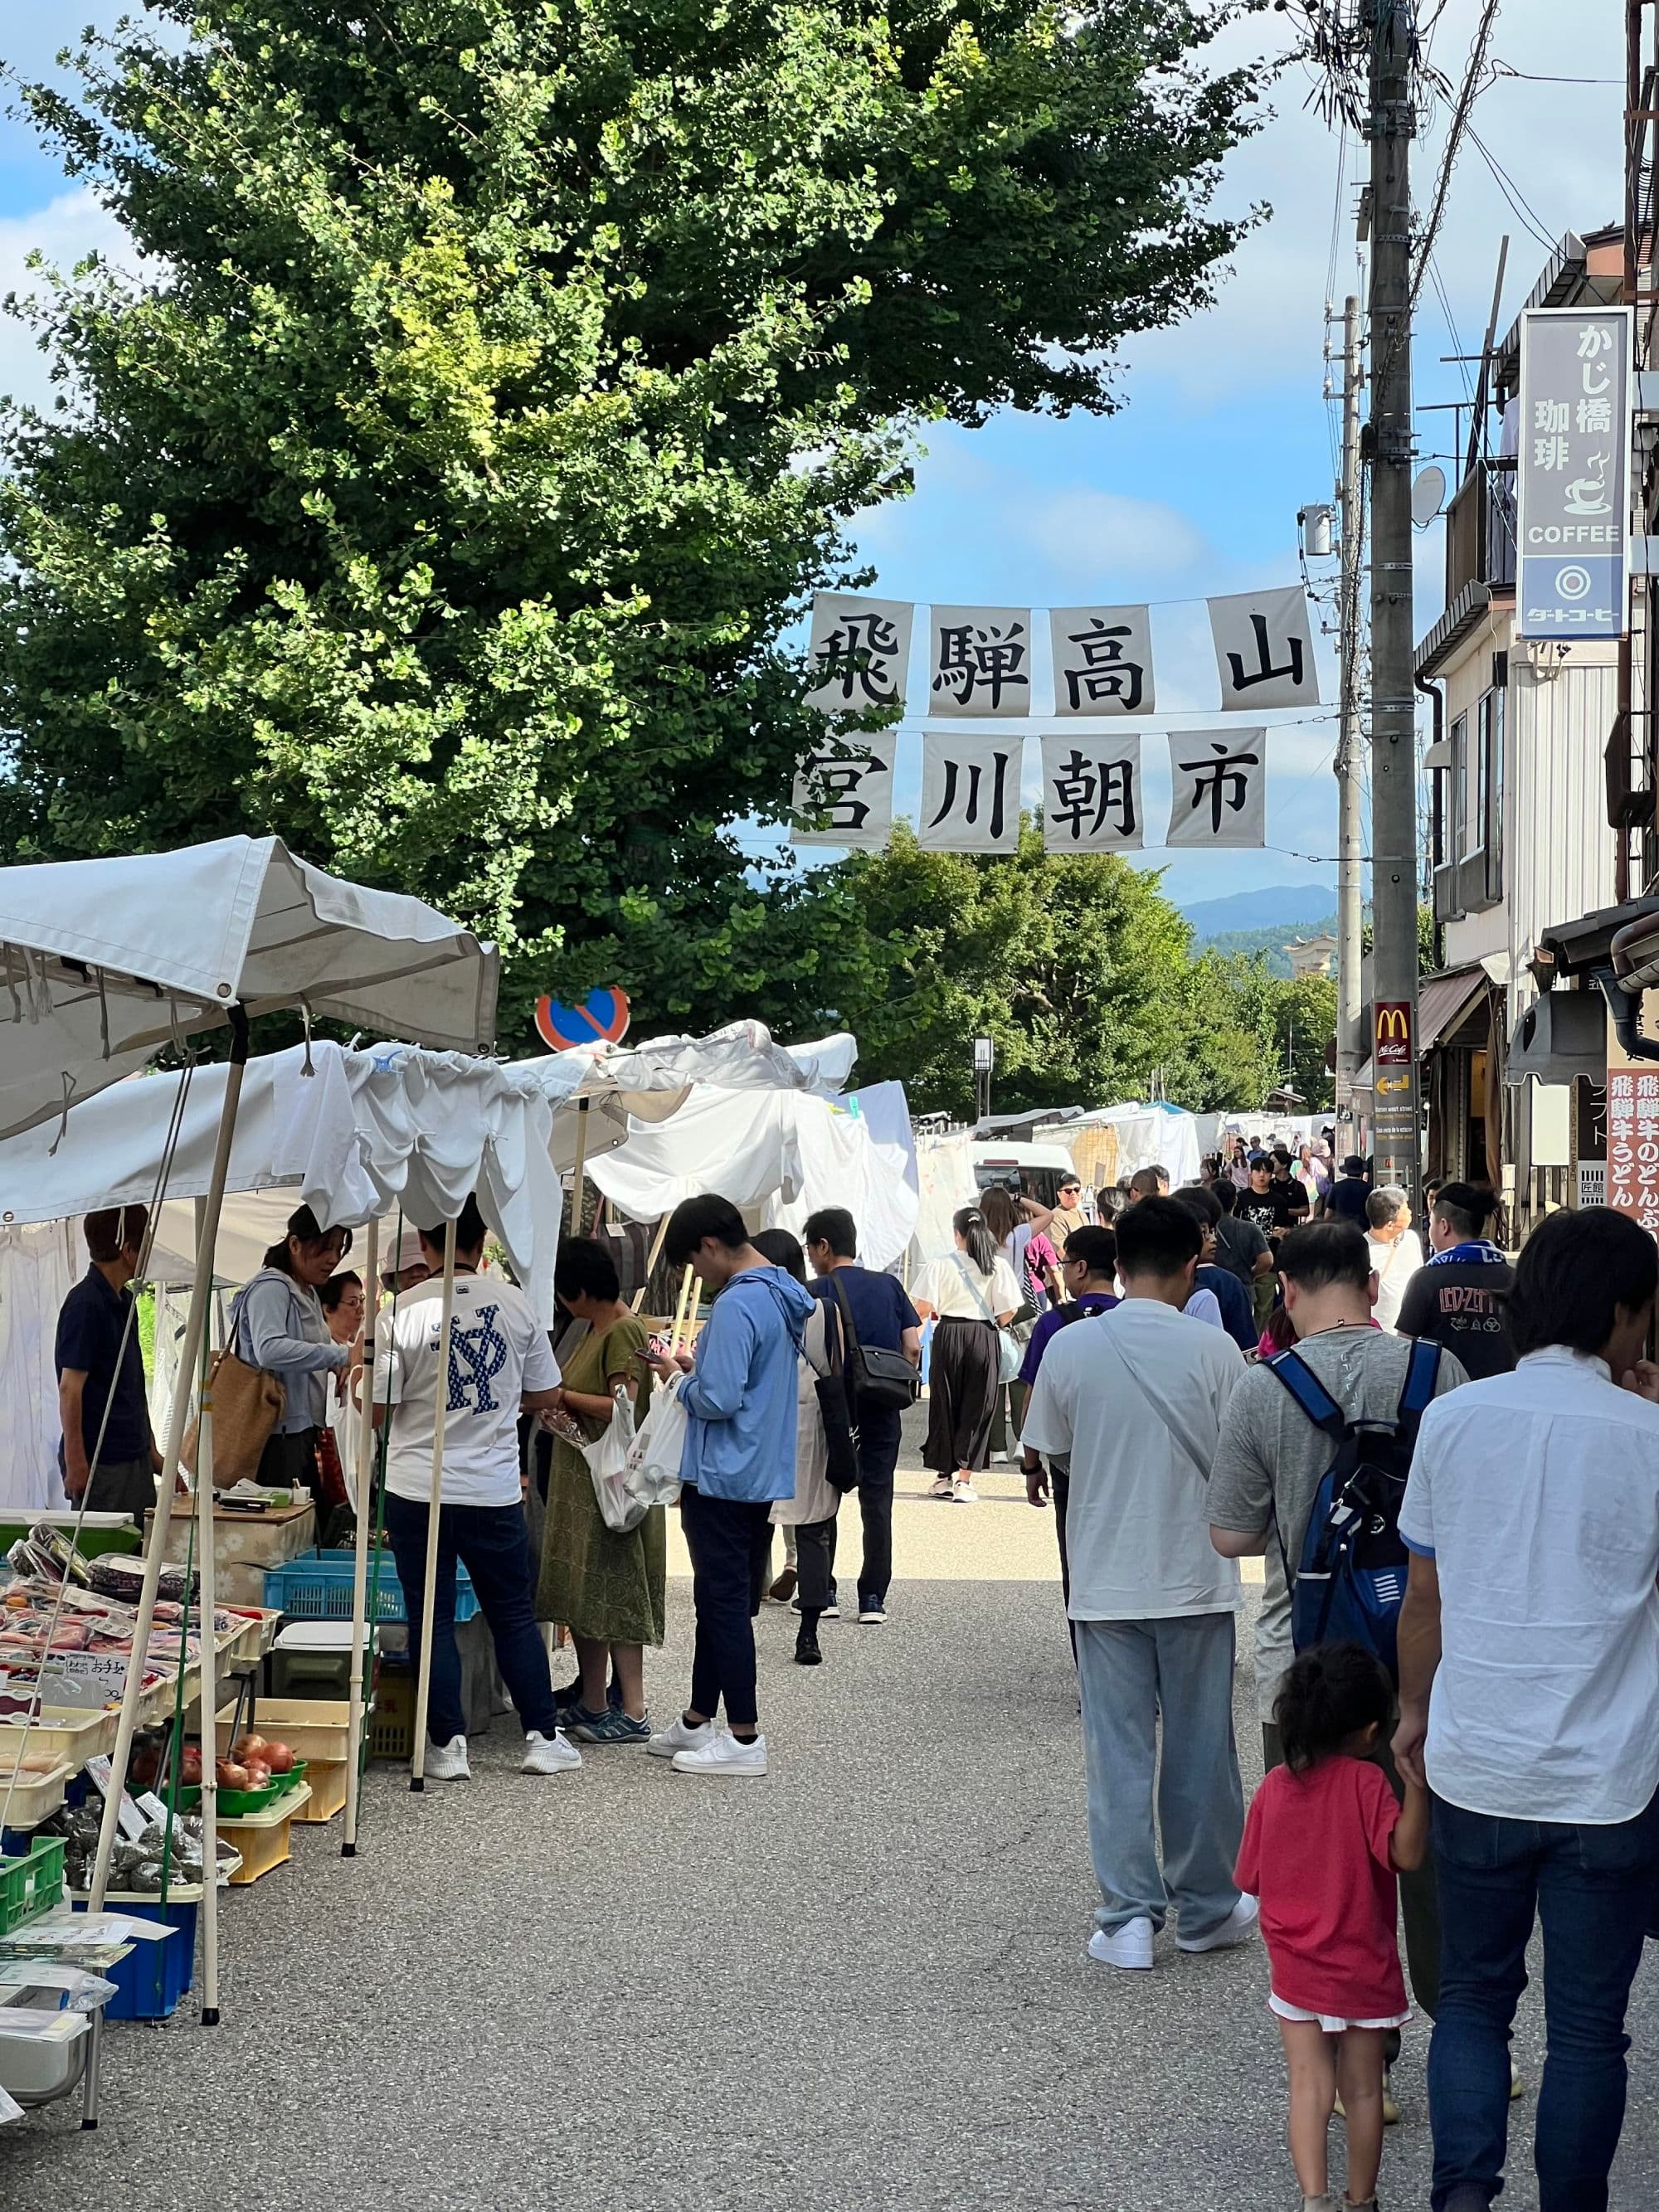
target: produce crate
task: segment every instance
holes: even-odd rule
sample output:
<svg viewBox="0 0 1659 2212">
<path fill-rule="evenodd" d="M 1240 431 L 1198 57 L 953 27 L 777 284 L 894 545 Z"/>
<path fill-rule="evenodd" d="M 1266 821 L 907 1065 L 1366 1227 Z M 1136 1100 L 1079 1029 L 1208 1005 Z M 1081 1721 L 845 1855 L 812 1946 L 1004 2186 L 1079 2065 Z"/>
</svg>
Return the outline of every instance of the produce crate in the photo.
<svg viewBox="0 0 1659 2212">
<path fill-rule="evenodd" d="M 347 1793 L 348 1761 L 311 1762 L 306 1778 L 309 1790 L 309 1801 L 295 1811 L 295 1818 L 300 1825 L 322 1825 L 334 1819 L 344 1808 Z"/>
<path fill-rule="evenodd" d="M 231 1886 L 247 1886 L 291 1857 L 291 1828 L 294 1818 L 310 1801 L 309 1787 L 302 1784 L 298 1791 L 285 1794 L 265 1811 L 241 1820 L 222 1822 L 220 1832 L 225 1841 L 240 1855 L 242 1864 L 229 1875 Z"/>
<path fill-rule="evenodd" d="M 376 1681 L 369 1735 L 369 1755 L 373 1759 L 405 1761 L 412 1756 L 416 1697 L 415 1677 L 410 1669 L 382 1667 Z"/>
<path fill-rule="evenodd" d="M 126 1958 L 100 1972 L 116 1984 L 118 1993 L 106 2006 L 107 2020 L 158 2020 L 170 2017 L 193 1984 L 197 1925 L 202 1885 L 173 1884 L 165 1908 L 155 1893 L 108 1892 L 106 1908 L 133 1918 L 161 1923 L 172 1931 L 165 1940 L 134 1942 Z M 88 1899 L 74 1895 L 70 1901 L 75 1911 L 87 1911 Z"/>
<path fill-rule="evenodd" d="M 264 1576 L 264 1603 L 295 1618 L 350 1620 L 356 1555 L 349 1549 L 312 1552 L 288 1564 L 270 1569 Z M 403 1621 L 408 1617 L 404 1596 L 390 1552 L 381 1553 L 377 1593 L 374 1559 L 369 1562 L 366 1602 L 374 1606 L 373 1619 L 381 1621 Z M 474 1618 L 480 1607 L 466 1568 L 457 1562 L 455 1619 L 458 1625 Z"/>
<path fill-rule="evenodd" d="M 67 1537 L 73 1536 L 78 1552 L 85 1560 L 108 1554 L 131 1554 L 140 1549 L 141 1537 L 131 1515 L 96 1512 L 85 1515 L 76 1533 L 76 1516 L 73 1510 L 38 1512 L 23 1516 L 12 1513 L 0 1515 L 0 1555 L 37 1525 L 46 1524 Z"/>
<path fill-rule="evenodd" d="M 19 1771 L 15 1774 L 10 1760 L 0 1766 L 0 1815 L 8 1827 L 31 1830 L 64 1805 L 65 1785 L 76 1770 L 60 1759 L 46 1771 Z"/>
<path fill-rule="evenodd" d="M 53 1754 L 77 1771 L 92 1758 L 108 1755 L 113 1750 L 119 1719 L 118 1708 L 106 1711 L 44 1705 L 26 1731 L 19 1717 L 0 1717 L 0 1772 L 10 1767 L 12 1752 L 26 1738 L 30 1753 Z"/>
<path fill-rule="evenodd" d="M 298 1760 L 342 1760 L 349 1756 L 350 1715 L 349 1702 L 306 1698 L 289 1700 L 260 1698 L 255 1709 L 254 1731 L 287 1744 Z M 222 1757 L 228 1751 L 234 1732 L 234 1708 L 222 1706 L 218 1717 L 217 1743 Z"/>
<path fill-rule="evenodd" d="M 0 1935 L 9 1934 L 27 1920 L 59 1903 L 63 1897 L 65 1844 L 62 1838 L 40 1838 L 24 1856 L 0 1860 Z"/>
</svg>

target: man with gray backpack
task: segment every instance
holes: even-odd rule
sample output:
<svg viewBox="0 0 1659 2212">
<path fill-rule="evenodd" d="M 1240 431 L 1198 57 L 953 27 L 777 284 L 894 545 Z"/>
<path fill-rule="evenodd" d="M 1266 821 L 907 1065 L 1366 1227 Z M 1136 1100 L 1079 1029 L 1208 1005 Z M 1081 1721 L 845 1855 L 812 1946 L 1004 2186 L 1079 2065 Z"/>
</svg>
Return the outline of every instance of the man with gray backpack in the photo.
<svg viewBox="0 0 1659 2212">
<path fill-rule="evenodd" d="M 1277 1255 L 1287 1314 L 1297 1334 L 1293 1351 L 1251 1368 L 1228 1403 L 1208 1491 L 1212 1541 L 1223 1557 L 1267 1556 L 1267 1590 L 1257 1630 L 1256 1663 L 1267 1767 L 1281 1763 L 1278 1731 L 1266 1715 L 1296 1650 L 1319 1641 L 1359 1641 L 1371 1647 L 1398 1678 L 1393 1638 L 1406 1577 L 1391 1553 L 1421 1407 L 1468 1379 L 1451 1353 L 1382 1332 L 1371 1320 L 1376 1285 L 1365 1237 L 1353 1223 L 1329 1218 L 1291 1231 Z M 1438 1923 L 1431 1869 L 1401 1876 L 1401 1899 L 1413 1993 L 1431 2017 L 1437 1998 Z"/>
</svg>

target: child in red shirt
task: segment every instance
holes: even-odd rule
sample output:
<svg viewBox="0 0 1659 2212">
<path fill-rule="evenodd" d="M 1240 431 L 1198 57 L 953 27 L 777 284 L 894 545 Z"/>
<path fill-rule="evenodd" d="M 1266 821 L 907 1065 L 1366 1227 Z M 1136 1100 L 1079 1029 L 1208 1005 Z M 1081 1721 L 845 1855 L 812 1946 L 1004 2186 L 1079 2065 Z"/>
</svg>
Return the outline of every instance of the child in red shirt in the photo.
<svg viewBox="0 0 1659 2212">
<path fill-rule="evenodd" d="M 1385 2034 L 1410 2017 L 1397 1948 L 1397 1873 L 1421 1865 L 1428 1842 L 1428 1796 L 1422 1786 L 1407 1782 L 1403 1809 L 1372 1755 L 1394 1716 L 1394 1684 L 1376 1657 L 1356 1644 L 1322 1645 L 1300 1654 L 1287 1674 L 1274 1709 L 1286 1764 L 1267 1774 L 1249 1807 L 1234 1878 L 1241 1891 L 1257 1896 L 1271 1970 L 1270 2007 L 1278 2018 L 1290 2073 L 1290 2145 L 1306 2212 L 1334 2212 L 1339 2200 L 1328 2193 L 1327 2130 L 1339 2091 L 1347 2119 L 1347 2206 L 1374 2212 L 1382 2147 Z"/>
</svg>

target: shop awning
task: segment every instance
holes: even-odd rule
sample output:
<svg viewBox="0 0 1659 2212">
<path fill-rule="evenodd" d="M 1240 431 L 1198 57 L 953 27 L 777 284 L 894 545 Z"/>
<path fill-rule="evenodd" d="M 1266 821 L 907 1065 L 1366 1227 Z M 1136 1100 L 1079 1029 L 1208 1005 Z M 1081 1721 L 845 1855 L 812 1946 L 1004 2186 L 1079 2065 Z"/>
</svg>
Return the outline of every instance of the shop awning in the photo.
<svg viewBox="0 0 1659 2212">
<path fill-rule="evenodd" d="M 1436 1049 L 1442 1039 L 1455 1030 L 1478 996 L 1486 992 L 1490 982 L 1484 967 L 1479 964 L 1425 979 L 1419 984 L 1419 1056 L 1423 1056 Z"/>
</svg>

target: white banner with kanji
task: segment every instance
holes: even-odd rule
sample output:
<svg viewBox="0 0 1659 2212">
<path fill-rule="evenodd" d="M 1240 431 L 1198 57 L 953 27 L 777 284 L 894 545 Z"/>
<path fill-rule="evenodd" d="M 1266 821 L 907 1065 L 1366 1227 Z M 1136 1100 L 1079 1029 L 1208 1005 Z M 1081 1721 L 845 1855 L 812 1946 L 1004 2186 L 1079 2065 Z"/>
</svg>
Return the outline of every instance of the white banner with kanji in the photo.
<svg viewBox="0 0 1659 2212">
<path fill-rule="evenodd" d="M 1042 819 L 1045 845 L 1050 852 L 1080 854 L 1140 849 L 1144 842 L 1144 817 L 1141 782 L 1141 739 L 1138 734 L 1109 738 L 1061 732 L 1044 736 L 1042 741 Z"/>
<path fill-rule="evenodd" d="M 1206 601 L 1220 684 L 1222 711 L 1259 711 L 1262 708 L 1318 705 L 1319 691 L 1306 597 L 1300 585 L 1256 592 L 1212 598 Z"/>
<path fill-rule="evenodd" d="M 917 840 L 924 850 L 982 853 L 1014 852 L 1018 845 L 1023 744 L 1019 738 L 927 731 L 922 738 L 922 788 Z"/>
<path fill-rule="evenodd" d="M 805 703 L 827 713 L 844 714 L 903 706 L 915 611 L 913 603 L 846 594 L 818 593 L 814 599 L 808 659 L 816 680 Z"/>
<path fill-rule="evenodd" d="M 1216 849 L 1263 847 L 1266 841 L 1267 747 L 1265 729 L 1203 731 L 1169 735 L 1172 794 L 1167 845 L 1172 848 L 1203 847 Z"/>
<path fill-rule="evenodd" d="M 1031 713 L 1032 618 L 1029 608 L 934 606 L 930 609 L 929 711 L 944 717 L 1026 719 Z"/>
<path fill-rule="evenodd" d="M 1139 605 L 1052 609 L 1049 615 L 1054 688 L 1054 714 L 1056 720 L 1152 714 L 1155 705 L 1149 607 Z"/>
<path fill-rule="evenodd" d="M 853 849 L 881 849 L 886 845 L 892 828 L 895 745 L 890 738 L 872 740 L 866 747 L 850 742 L 842 746 L 831 741 L 799 763 L 791 807 L 798 825 L 791 831 L 794 843 Z"/>
</svg>

